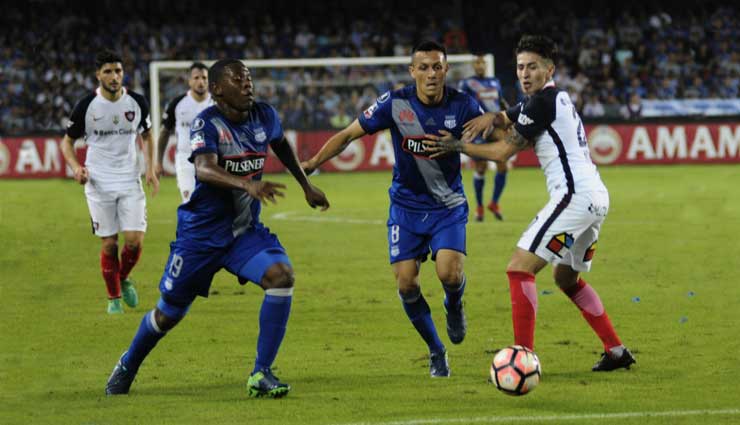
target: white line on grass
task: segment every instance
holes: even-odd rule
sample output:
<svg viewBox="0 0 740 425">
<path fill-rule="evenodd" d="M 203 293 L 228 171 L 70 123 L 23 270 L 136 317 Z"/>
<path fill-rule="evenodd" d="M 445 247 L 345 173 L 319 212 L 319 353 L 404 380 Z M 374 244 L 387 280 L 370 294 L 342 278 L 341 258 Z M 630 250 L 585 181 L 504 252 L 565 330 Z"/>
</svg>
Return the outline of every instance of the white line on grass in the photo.
<svg viewBox="0 0 740 425">
<path fill-rule="evenodd" d="M 360 219 L 326 216 L 299 216 L 294 212 L 284 212 L 280 213 L 276 213 L 269 217 L 272 219 L 291 221 L 320 222 L 331 222 L 353 224 L 367 224 L 378 225 L 385 224 L 385 220 Z"/>
<path fill-rule="evenodd" d="M 547 416 L 499 416 L 459 418 L 415 419 L 404 421 L 378 422 L 357 422 L 338 424 L 334 425 L 408 425 L 478 423 L 486 424 L 516 422 L 544 422 L 566 420 L 593 420 L 638 418 L 661 417 L 675 417 L 709 415 L 736 415 L 740 414 L 740 409 L 708 409 L 704 410 L 688 410 L 645 412 L 628 412 L 606 413 L 580 414 L 551 415 Z"/>
</svg>

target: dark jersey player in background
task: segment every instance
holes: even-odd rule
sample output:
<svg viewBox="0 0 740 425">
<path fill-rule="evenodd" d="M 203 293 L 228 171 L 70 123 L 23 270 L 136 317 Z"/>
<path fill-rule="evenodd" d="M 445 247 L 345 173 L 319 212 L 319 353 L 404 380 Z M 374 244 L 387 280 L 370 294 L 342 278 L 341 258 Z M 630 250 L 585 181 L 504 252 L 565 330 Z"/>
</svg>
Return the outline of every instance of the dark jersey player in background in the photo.
<svg viewBox="0 0 740 425">
<path fill-rule="evenodd" d="M 302 164 L 306 171 L 312 171 L 328 160 L 339 154 L 353 141 L 364 135 L 387 129 L 391 130 L 395 159 L 390 196 L 390 209 L 388 223 L 388 236 L 390 260 L 397 282 L 399 295 L 408 317 L 427 344 L 430 351 L 430 374 L 434 377 L 449 377 L 446 348 L 439 338 L 432 319 L 429 307 L 420 290 L 419 275 L 421 261 L 425 260 L 430 250 L 436 263 L 436 271 L 446 293 L 444 304 L 447 314 L 447 329 L 451 342 L 461 343 L 467 329 L 461 300 L 465 286 L 463 267 L 466 250 L 466 229 L 468 207 L 461 180 L 459 154 L 431 161 L 422 143 L 425 133 L 436 133 L 443 128 L 460 135 L 463 123 L 482 114 L 480 107 L 473 98 L 445 85 L 445 79 L 448 69 L 445 46 L 429 41 L 420 44 L 414 48 L 409 70 L 416 83 L 382 95 L 350 125 L 330 138 L 315 156 Z"/>
<path fill-rule="evenodd" d="M 508 108 L 499 80 L 492 77 L 486 77 L 486 64 L 483 56 L 477 56 L 473 62 L 473 67 L 475 75 L 460 81 L 459 89 L 477 99 L 484 111 L 494 113 Z M 508 161 L 495 161 L 496 167 L 496 173 L 494 177 L 494 187 L 491 200 L 487 207 L 499 221 L 504 219 L 500 211 L 499 201 L 505 187 L 508 168 Z M 484 217 L 483 202 L 483 196 L 486 172 L 488 168 L 488 161 L 480 158 L 473 158 L 475 169 L 473 181 L 477 204 L 476 213 L 476 221 L 482 221 Z M 478 137 L 472 143 L 486 143 L 485 139 Z"/>
<path fill-rule="evenodd" d="M 279 240 L 259 220 L 261 202 L 268 200 L 274 203 L 284 185 L 261 180 L 268 145 L 301 185 L 309 206 L 327 209 L 329 204 L 324 194 L 309 182 L 285 137 L 276 111 L 268 104 L 254 101 L 253 86 L 249 70 L 237 59 L 225 59 L 215 63 L 211 69 L 210 89 L 216 104 L 200 113 L 191 127 L 192 160 L 196 169 L 196 187 L 189 201 L 178 208 L 177 234 L 160 283 L 161 298 L 154 309 L 145 315 L 129 348 L 121 357 L 107 383 L 106 394 L 127 394 L 140 365 L 159 340 L 183 318 L 196 296 L 207 297 L 213 275 L 223 267 L 237 276 L 241 284 L 251 281 L 265 289 L 265 294 L 259 318 L 259 333 L 255 366 L 248 380 L 249 396 L 283 397 L 291 389 L 272 374 L 271 367 L 285 333 L 291 305 L 294 280 L 291 263 Z"/>
</svg>

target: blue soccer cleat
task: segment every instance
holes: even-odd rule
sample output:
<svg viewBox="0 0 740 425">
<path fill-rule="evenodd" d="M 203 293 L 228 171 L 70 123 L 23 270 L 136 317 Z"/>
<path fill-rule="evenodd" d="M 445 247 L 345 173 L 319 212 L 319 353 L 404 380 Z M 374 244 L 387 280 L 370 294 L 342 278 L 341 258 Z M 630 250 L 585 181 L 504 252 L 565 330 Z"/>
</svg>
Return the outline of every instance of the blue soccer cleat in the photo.
<svg viewBox="0 0 740 425">
<path fill-rule="evenodd" d="M 430 353 L 430 373 L 431 377 L 435 378 L 442 377 L 450 377 L 450 370 L 448 362 L 448 358 L 446 350 L 442 352 L 433 353 L 435 352 Z"/>
<path fill-rule="evenodd" d="M 132 384 L 137 373 L 128 369 L 122 364 L 121 359 L 119 359 L 108 380 L 106 386 L 106 395 L 121 395 L 128 394 L 130 387 Z M 121 358 L 126 354 L 125 351 Z"/>
<path fill-rule="evenodd" d="M 455 309 L 450 309 L 445 304 L 446 320 L 446 327 L 449 339 L 454 344 L 460 344 L 465 338 L 467 326 L 466 317 L 461 302 L 459 308 Z"/>
</svg>

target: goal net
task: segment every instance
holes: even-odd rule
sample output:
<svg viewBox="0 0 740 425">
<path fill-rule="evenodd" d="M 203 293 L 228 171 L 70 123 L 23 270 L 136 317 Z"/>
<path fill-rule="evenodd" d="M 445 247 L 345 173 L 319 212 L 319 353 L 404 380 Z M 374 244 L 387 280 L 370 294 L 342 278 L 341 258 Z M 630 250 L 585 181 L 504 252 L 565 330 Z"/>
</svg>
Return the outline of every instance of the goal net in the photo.
<svg viewBox="0 0 740 425">
<path fill-rule="evenodd" d="M 250 69 L 257 99 L 269 103 L 277 109 L 287 136 L 291 143 L 295 143 L 295 135 L 338 130 L 350 123 L 383 92 L 414 82 L 407 71 L 411 59 L 407 56 L 394 57 L 285 59 L 245 60 L 245 65 Z M 150 90 L 151 114 L 154 136 L 158 138 L 163 110 L 168 101 L 187 90 L 187 70 L 194 61 L 152 61 L 150 65 Z M 474 74 L 472 67 L 473 54 L 447 55 L 450 68 L 447 77 L 447 86 L 456 87 L 459 81 Z M 494 58 L 490 54 L 485 56 L 488 77 L 494 75 Z M 173 168 L 171 160 L 170 146 L 164 165 L 166 171 L 172 172 Z M 216 61 L 203 61 L 208 67 Z"/>
</svg>

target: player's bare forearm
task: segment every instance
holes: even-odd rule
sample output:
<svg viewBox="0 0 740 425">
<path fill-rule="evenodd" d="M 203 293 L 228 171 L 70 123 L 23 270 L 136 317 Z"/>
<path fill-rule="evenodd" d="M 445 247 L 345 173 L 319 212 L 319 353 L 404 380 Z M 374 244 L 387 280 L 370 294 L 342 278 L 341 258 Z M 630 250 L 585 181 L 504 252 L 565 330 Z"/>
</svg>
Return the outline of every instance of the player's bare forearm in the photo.
<svg viewBox="0 0 740 425">
<path fill-rule="evenodd" d="M 146 166 L 148 170 L 153 170 L 158 162 L 157 158 L 158 158 L 155 154 L 156 149 L 154 139 L 151 131 L 148 130 L 141 134 L 142 139 L 143 139 L 146 151 Z"/>
<path fill-rule="evenodd" d="M 199 181 L 221 187 L 240 190 L 244 190 L 244 184 L 242 179 L 229 173 L 219 166 L 216 153 L 203 153 L 195 156 L 195 165 L 196 175 Z"/>
<path fill-rule="evenodd" d="M 158 140 L 158 162 L 159 164 L 163 163 L 164 156 L 166 151 L 170 136 L 170 131 L 164 127 L 162 127 Z"/>
<path fill-rule="evenodd" d="M 284 136 L 280 141 L 272 142 L 270 145 L 277 158 L 283 163 L 304 190 L 308 187 L 309 183 L 305 173 L 301 167 L 296 155 L 286 138 Z"/>
<path fill-rule="evenodd" d="M 512 151 L 512 149 L 504 143 L 498 142 L 499 143 L 481 144 L 464 143 L 462 147 L 462 152 L 469 156 L 481 158 L 491 161 L 506 161 L 518 151 Z"/>
<path fill-rule="evenodd" d="M 316 155 L 308 161 L 310 168 L 315 169 L 328 160 L 340 154 L 350 143 L 366 134 L 357 120 L 355 120 L 348 126 L 331 137 L 322 147 Z"/>
<path fill-rule="evenodd" d="M 74 150 L 74 140 L 66 134 L 61 143 L 60 147 L 64 158 L 66 162 L 73 171 L 80 167 L 80 164 L 75 155 Z"/>
</svg>

